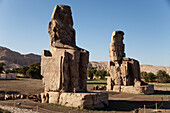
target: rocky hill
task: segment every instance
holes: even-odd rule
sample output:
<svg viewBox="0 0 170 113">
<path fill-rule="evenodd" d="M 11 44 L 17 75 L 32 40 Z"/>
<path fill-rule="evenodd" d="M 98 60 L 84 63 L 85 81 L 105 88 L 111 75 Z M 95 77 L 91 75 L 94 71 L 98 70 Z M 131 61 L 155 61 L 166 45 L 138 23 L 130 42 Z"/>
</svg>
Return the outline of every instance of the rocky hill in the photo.
<svg viewBox="0 0 170 113">
<path fill-rule="evenodd" d="M 29 54 L 23 55 L 18 52 L 13 51 L 7 48 L 3 47 L 0 46 L 0 62 L 4 62 L 6 64 L 6 68 L 16 68 L 24 66 L 27 66 L 33 63 L 35 63 L 40 62 L 41 58 L 41 56 L 39 55 L 33 54 Z M 169 75 L 170 73 L 170 67 L 162 66 L 145 65 L 140 65 L 141 71 L 142 73 L 142 71 L 151 72 L 157 74 L 155 73 L 159 70 L 165 70 Z M 108 62 L 97 62 L 91 61 L 88 65 L 89 68 L 91 66 L 96 68 L 97 69 L 103 69 L 108 70 L 107 66 L 108 64 Z"/>
<path fill-rule="evenodd" d="M 103 69 L 107 71 L 108 71 L 107 64 L 108 66 L 108 62 L 105 61 L 101 62 L 91 61 L 90 63 L 89 61 L 88 67 L 93 67 L 97 69 L 98 70 L 99 69 Z"/>
<path fill-rule="evenodd" d="M 146 65 L 140 65 L 140 69 L 142 73 L 143 71 L 147 72 L 151 72 L 155 74 L 158 72 L 156 71 L 162 70 L 166 71 L 170 76 L 170 67 L 164 66 L 160 66 Z M 108 70 L 107 66 L 108 64 L 108 62 L 90 62 L 88 66 L 89 68 L 91 66 L 96 68 L 97 69 L 103 69 Z"/>
<path fill-rule="evenodd" d="M 140 65 L 141 71 L 142 72 L 143 71 L 147 72 L 151 72 L 155 74 L 158 72 L 156 71 L 162 70 L 166 71 L 170 76 L 170 67 L 164 66 L 160 66 L 146 65 Z"/>
<path fill-rule="evenodd" d="M 30 53 L 32 54 L 29 54 L 23 55 L 18 52 L 13 51 L 5 47 L 1 47 L 0 45 L 0 62 L 4 62 L 6 64 L 5 68 L 16 68 L 24 66 L 27 66 L 33 63 L 40 62 L 41 57 L 39 56 L 41 55 L 37 55 Z"/>
</svg>

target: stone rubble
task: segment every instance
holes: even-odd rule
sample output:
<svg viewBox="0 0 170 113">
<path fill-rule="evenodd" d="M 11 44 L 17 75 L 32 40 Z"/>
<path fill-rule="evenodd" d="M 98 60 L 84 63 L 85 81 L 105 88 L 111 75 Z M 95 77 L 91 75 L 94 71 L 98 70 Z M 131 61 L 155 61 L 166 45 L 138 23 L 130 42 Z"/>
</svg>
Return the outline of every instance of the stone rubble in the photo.
<svg viewBox="0 0 170 113">
<path fill-rule="evenodd" d="M 106 90 L 106 85 L 98 85 L 100 86 L 97 85 L 95 86 L 90 90 Z"/>
<path fill-rule="evenodd" d="M 10 111 L 12 113 L 38 113 L 40 112 L 36 112 L 31 110 L 18 108 L 16 107 L 6 106 L 0 105 L 0 108 L 4 110 Z"/>
</svg>

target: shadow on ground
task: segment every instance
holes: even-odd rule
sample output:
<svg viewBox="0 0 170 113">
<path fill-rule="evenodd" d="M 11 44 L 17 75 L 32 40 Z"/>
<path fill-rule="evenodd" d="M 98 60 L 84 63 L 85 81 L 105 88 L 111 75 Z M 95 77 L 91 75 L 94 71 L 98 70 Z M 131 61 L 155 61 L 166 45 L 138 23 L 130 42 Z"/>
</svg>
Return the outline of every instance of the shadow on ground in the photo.
<svg viewBox="0 0 170 113">
<path fill-rule="evenodd" d="M 166 91 L 156 90 L 155 89 L 154 94 L 151 95 L 170 95 L 170 91 Z"/>
<path fill-rule="evenodd" d="M 16 91 L 0 91 L 0 94 L 20 94 L 20 92 Z"/>
<path fill-rule="evenodd" d="M 159 109 L 170 109 L 170 101 L 162 101 L 164 102 L 160 101 L 135 101 L 119 100 L 109 100 L 109 106 L 103 110 L 106 111 L 130 111 L 140 108 L 144 108 L 144 105 L 146 105 L 146 108 L 153 109 L 155 109 L 155 106 L 157 102 L 158 108 Z"/>
</svg>

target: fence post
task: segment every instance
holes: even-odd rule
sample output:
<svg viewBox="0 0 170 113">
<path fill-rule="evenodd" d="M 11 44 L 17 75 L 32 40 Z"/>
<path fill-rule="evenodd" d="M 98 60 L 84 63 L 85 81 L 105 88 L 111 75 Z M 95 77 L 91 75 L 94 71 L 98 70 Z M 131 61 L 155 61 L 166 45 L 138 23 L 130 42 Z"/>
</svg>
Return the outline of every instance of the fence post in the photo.
<svg viewBox="0 0 170 113">
<path fill-rule="evenodd" d="M 13 100 L 14 108 L 15 106 L 15 100 Z"/>
<path fill-rule="evenodd" d="M 144 113 L 146 113 L 145 108 L 146 110 L 146 105 L 144 105 Z"/>
<path fill-rule="evenodd" d="M 37 107 L 36 111 L 38 112 L 38 104 Z"/>
</svg>

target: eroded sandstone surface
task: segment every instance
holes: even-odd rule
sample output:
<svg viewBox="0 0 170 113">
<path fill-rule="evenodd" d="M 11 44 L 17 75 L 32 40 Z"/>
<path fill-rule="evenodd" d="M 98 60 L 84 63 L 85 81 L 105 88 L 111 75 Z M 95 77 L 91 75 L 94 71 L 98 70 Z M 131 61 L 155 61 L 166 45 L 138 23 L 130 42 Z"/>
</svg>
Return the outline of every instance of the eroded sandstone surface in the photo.
<svg viewBox="0 0 170 113">
<path fill-rule="evenodd" d="M 108 63 L 108 68 L 110 75 L 110 76 L 107 80 L 107 90 L 112 90 L 118 92 L 132 92 L 137 93 L 135 92 L 142 93 L 153 93 L 154 90 L 153 90 L 153 86 L 145 86 L 147 88 L 140 87 L 143 85 L 148 85 L 142 81 L 141 82 L 140 73 L 140 66 L 138 61 L 134 59 L 129 58 L 125 58 L 125 55 L 124 50 L 125 46 L 123 42 L 124 36 L 124 32 L 122 31 L 114 31 L 112 34 L 110 46 L 109 51 L 109 57 L 110 61 Z M 132 86 L 132 88 L 128 87 L 130 86 Z M 123 85 L 124 87 L 122 87 Z M 125 87 L 126 85 L 127 87 Z M 124 90 L 125 89 L 127 90 Z"/>
<path fill-rule="evenodd" d="M 63 5 L 57 5 L 54 9 L 51 17 L 51 21 L 49 24 L 48 31 L 50 38 L 50 50 L 45 50 L 42 52 L 41 61 L 41 73 L 43 77 L 44 91 L 41 95 L 42 102 L 53 103 L 57 103 L 66 106 L 83 108 L 90 109 L 102 108 L 108 105 L 108 95 L 107 93 L 103 93 L 87 92 L 87 68 L 89 61 L 89 53 L 88 51 L 83 49 L 76 46 L 75 35 L 75 31 L 73 27 L 73 22 L 71 9 L 69 6 Z"/>
<path fill-rule="evenodd" d="M 73 27 L 73 23 L 71 10 L 69 6 L 61 5 L 57 5 L 54 9 L 51 17 L 51 21 L 49 24 L 48 31 L 50 38 L 50 51 L 46 50 L 42 51 L 41 66 L 42 66 L 41 71 L 42 76 L 43 75 L 44 79 L 43 79 L 45 87 L 45 91 L 61 91 L 59 90 L 66 91 L 74 91 L 72 90 L 81 91 L 86 91 L 86 84 L 87 76 L 86 78 L 87 70 L 87 65 L 89 61 L 89 52 L 76 46 L 75 39 L 75 31 Z"/>
</svg>

